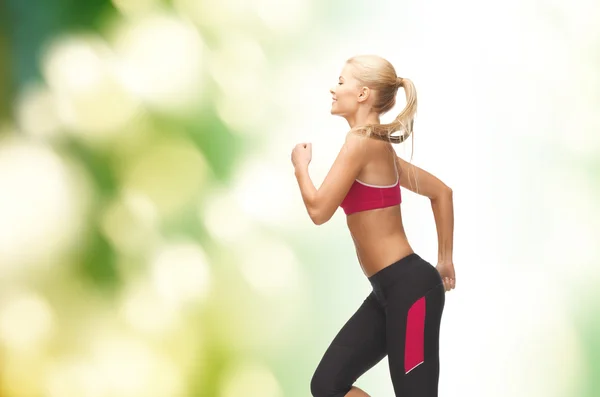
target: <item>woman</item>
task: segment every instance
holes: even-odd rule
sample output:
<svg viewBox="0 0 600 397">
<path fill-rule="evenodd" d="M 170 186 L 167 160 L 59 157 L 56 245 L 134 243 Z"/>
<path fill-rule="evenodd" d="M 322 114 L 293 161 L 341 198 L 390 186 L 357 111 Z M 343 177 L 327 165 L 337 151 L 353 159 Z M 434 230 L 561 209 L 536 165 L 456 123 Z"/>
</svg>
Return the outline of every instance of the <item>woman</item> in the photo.
<svg viewBox="0 0 600 397">
<path fill-rule="evenodd" d="M 335 161 L 320 188 L 316 189 L 308 174 L 308 166 L 311 160 L 311 143 L 300 143 L 292 151 L 292 161 L 303 200 L 310 217 L 315 224 L 320 225 L 328 221 L 339 206 L 344 210 L 361 268 L 372 285 L 372 291 L 331 342 L 312 376 L 310 387 L 313 397 L 365 397 L 370 395 L 353 385 L 358 378 L 387 355 L 392 382 L 397 397 L 433 397 L 438 395 L 439 361 L 439 330 L 446 292 L 455 288 L 455 273 L 452 259 L 453 235 L 453 206 L 451 189 L 431 174 L 397 157 L 391 144 L 404 142 L 411 134 L 417 104 L 415 88 L 410 80 L 398 77 L 393 66 L 380 56 L 355 56 L 346 62 L 336 87 L 330 90 L 333 97 L 331 113 L 345 118 L 351 128 Z M 427 197 L 431 200 L 438 236 L 438 263 L 435 267 L 412 251 L 404 231 L 400 208 L 400 186 Z M 397 91 L 404 87 L 407 105 L 391 124 L 380 124 L 380 116 L 394 107 Z"/>
</svg>

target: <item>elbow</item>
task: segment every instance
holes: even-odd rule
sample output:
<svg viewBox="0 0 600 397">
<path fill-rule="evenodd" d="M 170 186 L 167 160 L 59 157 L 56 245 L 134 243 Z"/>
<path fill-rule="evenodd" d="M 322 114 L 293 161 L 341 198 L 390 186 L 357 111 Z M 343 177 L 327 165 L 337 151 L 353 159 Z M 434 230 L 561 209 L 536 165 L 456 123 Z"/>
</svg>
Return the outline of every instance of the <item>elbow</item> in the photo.
<svg viewBox="0 0 600 397">
<path fill-rule="evenodd" d="M 319 226 L 325 223 L 327 221 L 325 221 L 321 219 L 311 218 L 314 224 L 318 226 Z"/>
<path fill-rule="evenodd" d="M 331 218 L 333 214 L 329 214 L 322 202 L 315 195 L 307 207 L 308 214 L 312 222 L 316 225 L 321 225 L 327 222 Z"/>
<path fill-rule="evenodd" d="M 443 193 L 446 197 L 452 198 L 453 194 L 453 192 L 451 188 L 447 186 L 445 186 Z"/>
<path fill-rule="evenodd" d="M 446 185 L 443 185 L 438 191 L 436 195 L 434 197 L 430 198 L 435 201 L 440 199 L 447 200 L 452 200 L 453 192 L 451 188 Z"/>
<path fill-rule="evenodd" d="M 316 213 L 313 213 L 309 214 L 311 219 L 314 224 L 318 226 L 323 224 L 327 222 L 328 219 L 321 215 Z"/>
<path fill-rule="evenodd" d="M 328 216 L 322 211 L 318 210 L 314 209 L 316 210 L 309 211 L 309 215 L 313 223 L 318 226 L 323 224 L 327 222 L 331 217 L 332 216 Z"/>
<path fill-rule="evenodd" d="M 307 207 L 308 213 L 308 214 L 312 222 L 316 225 L 320 225 L 322 221 L 321 218 L 319 211 L 315 208 L 313 207 L 309 207 L 308 209 Z"/>
</svg>

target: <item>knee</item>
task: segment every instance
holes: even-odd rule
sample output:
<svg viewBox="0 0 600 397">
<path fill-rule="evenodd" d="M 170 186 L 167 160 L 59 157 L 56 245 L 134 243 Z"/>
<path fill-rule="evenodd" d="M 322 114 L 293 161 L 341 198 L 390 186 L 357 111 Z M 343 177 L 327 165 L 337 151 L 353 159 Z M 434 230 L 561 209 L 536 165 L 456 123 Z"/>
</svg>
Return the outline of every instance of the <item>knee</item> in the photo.
<svg viewBox="0 0 600 397">
<path fill-rule="evenodd" d="M 327 390 L 331 388 L 327 383 L 327 381 L 321 373 L 317 370 L 313 375 L 311 379 L 310 386 L 311 395 L 314 397 L 328 397 Z"/>
<path fill-rule="evenodd" d="M 312 397 L 344 397 L 350 389 L 351 385 L 344 388 L 340 388 L 336 385 L 332 376 L 329 376 L 321 371 L 317 370 L 313 375 L 310 384 L 310 389 Z"/>
</svg>

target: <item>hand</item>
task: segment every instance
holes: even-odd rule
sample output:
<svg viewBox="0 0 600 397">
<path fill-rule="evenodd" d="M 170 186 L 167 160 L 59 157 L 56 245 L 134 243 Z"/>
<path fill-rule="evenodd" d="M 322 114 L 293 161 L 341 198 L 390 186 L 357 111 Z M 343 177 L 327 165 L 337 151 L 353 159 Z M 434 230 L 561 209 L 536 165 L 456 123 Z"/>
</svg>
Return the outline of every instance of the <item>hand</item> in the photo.
<svg viewBox="0 0 600 397">
<path fill-rule="evenodd" d="M 301 166 L 308 166 L 312 158 L 312 143 L 298 143 L 294 148 L 291 155 L 291 160 L 294 167 Z"/>
<path fill-rule="evenodd" d="M 446 262 L 442 263 L 438 263 L 436 267 L 444 283 L 445 291 L 448 291 L 455 288 L 456 283 L 456 279 L 455 275 L 454 266 L 452 262 Z"/>
</svg>

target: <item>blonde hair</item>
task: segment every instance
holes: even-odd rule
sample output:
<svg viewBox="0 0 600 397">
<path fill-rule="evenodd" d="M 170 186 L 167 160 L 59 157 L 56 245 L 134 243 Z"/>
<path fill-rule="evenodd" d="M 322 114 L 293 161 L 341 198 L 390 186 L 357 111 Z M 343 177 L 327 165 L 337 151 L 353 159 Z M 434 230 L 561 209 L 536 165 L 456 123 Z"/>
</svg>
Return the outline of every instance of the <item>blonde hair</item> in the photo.
<svg viewBox="0 0 600 397">
<path fill-rule="evenodd" d="M 383 58 L 375 55 L 360 55 L 348 59 L 347 63 L 354 66 L 353 75 L 360 83 L 375 91 L 374 110 L 383 115 L 395 106 L 397 92 L 400 87 L 404 88 L 406 99 L 406 105 L 402 112 L 389 124 L 373 124 L 353 127 L 352 131 L 364 134 L 366 136 L 398 144 L 403 142 L 413 134 L 413 127 L 417 106 L 416 90 L 412 81 L 406 78 L 398 77 L 394 67 L 390 62 Z M 401 135 L 392 135 L 396 131 L 401 131 Z"/>
</svg>

